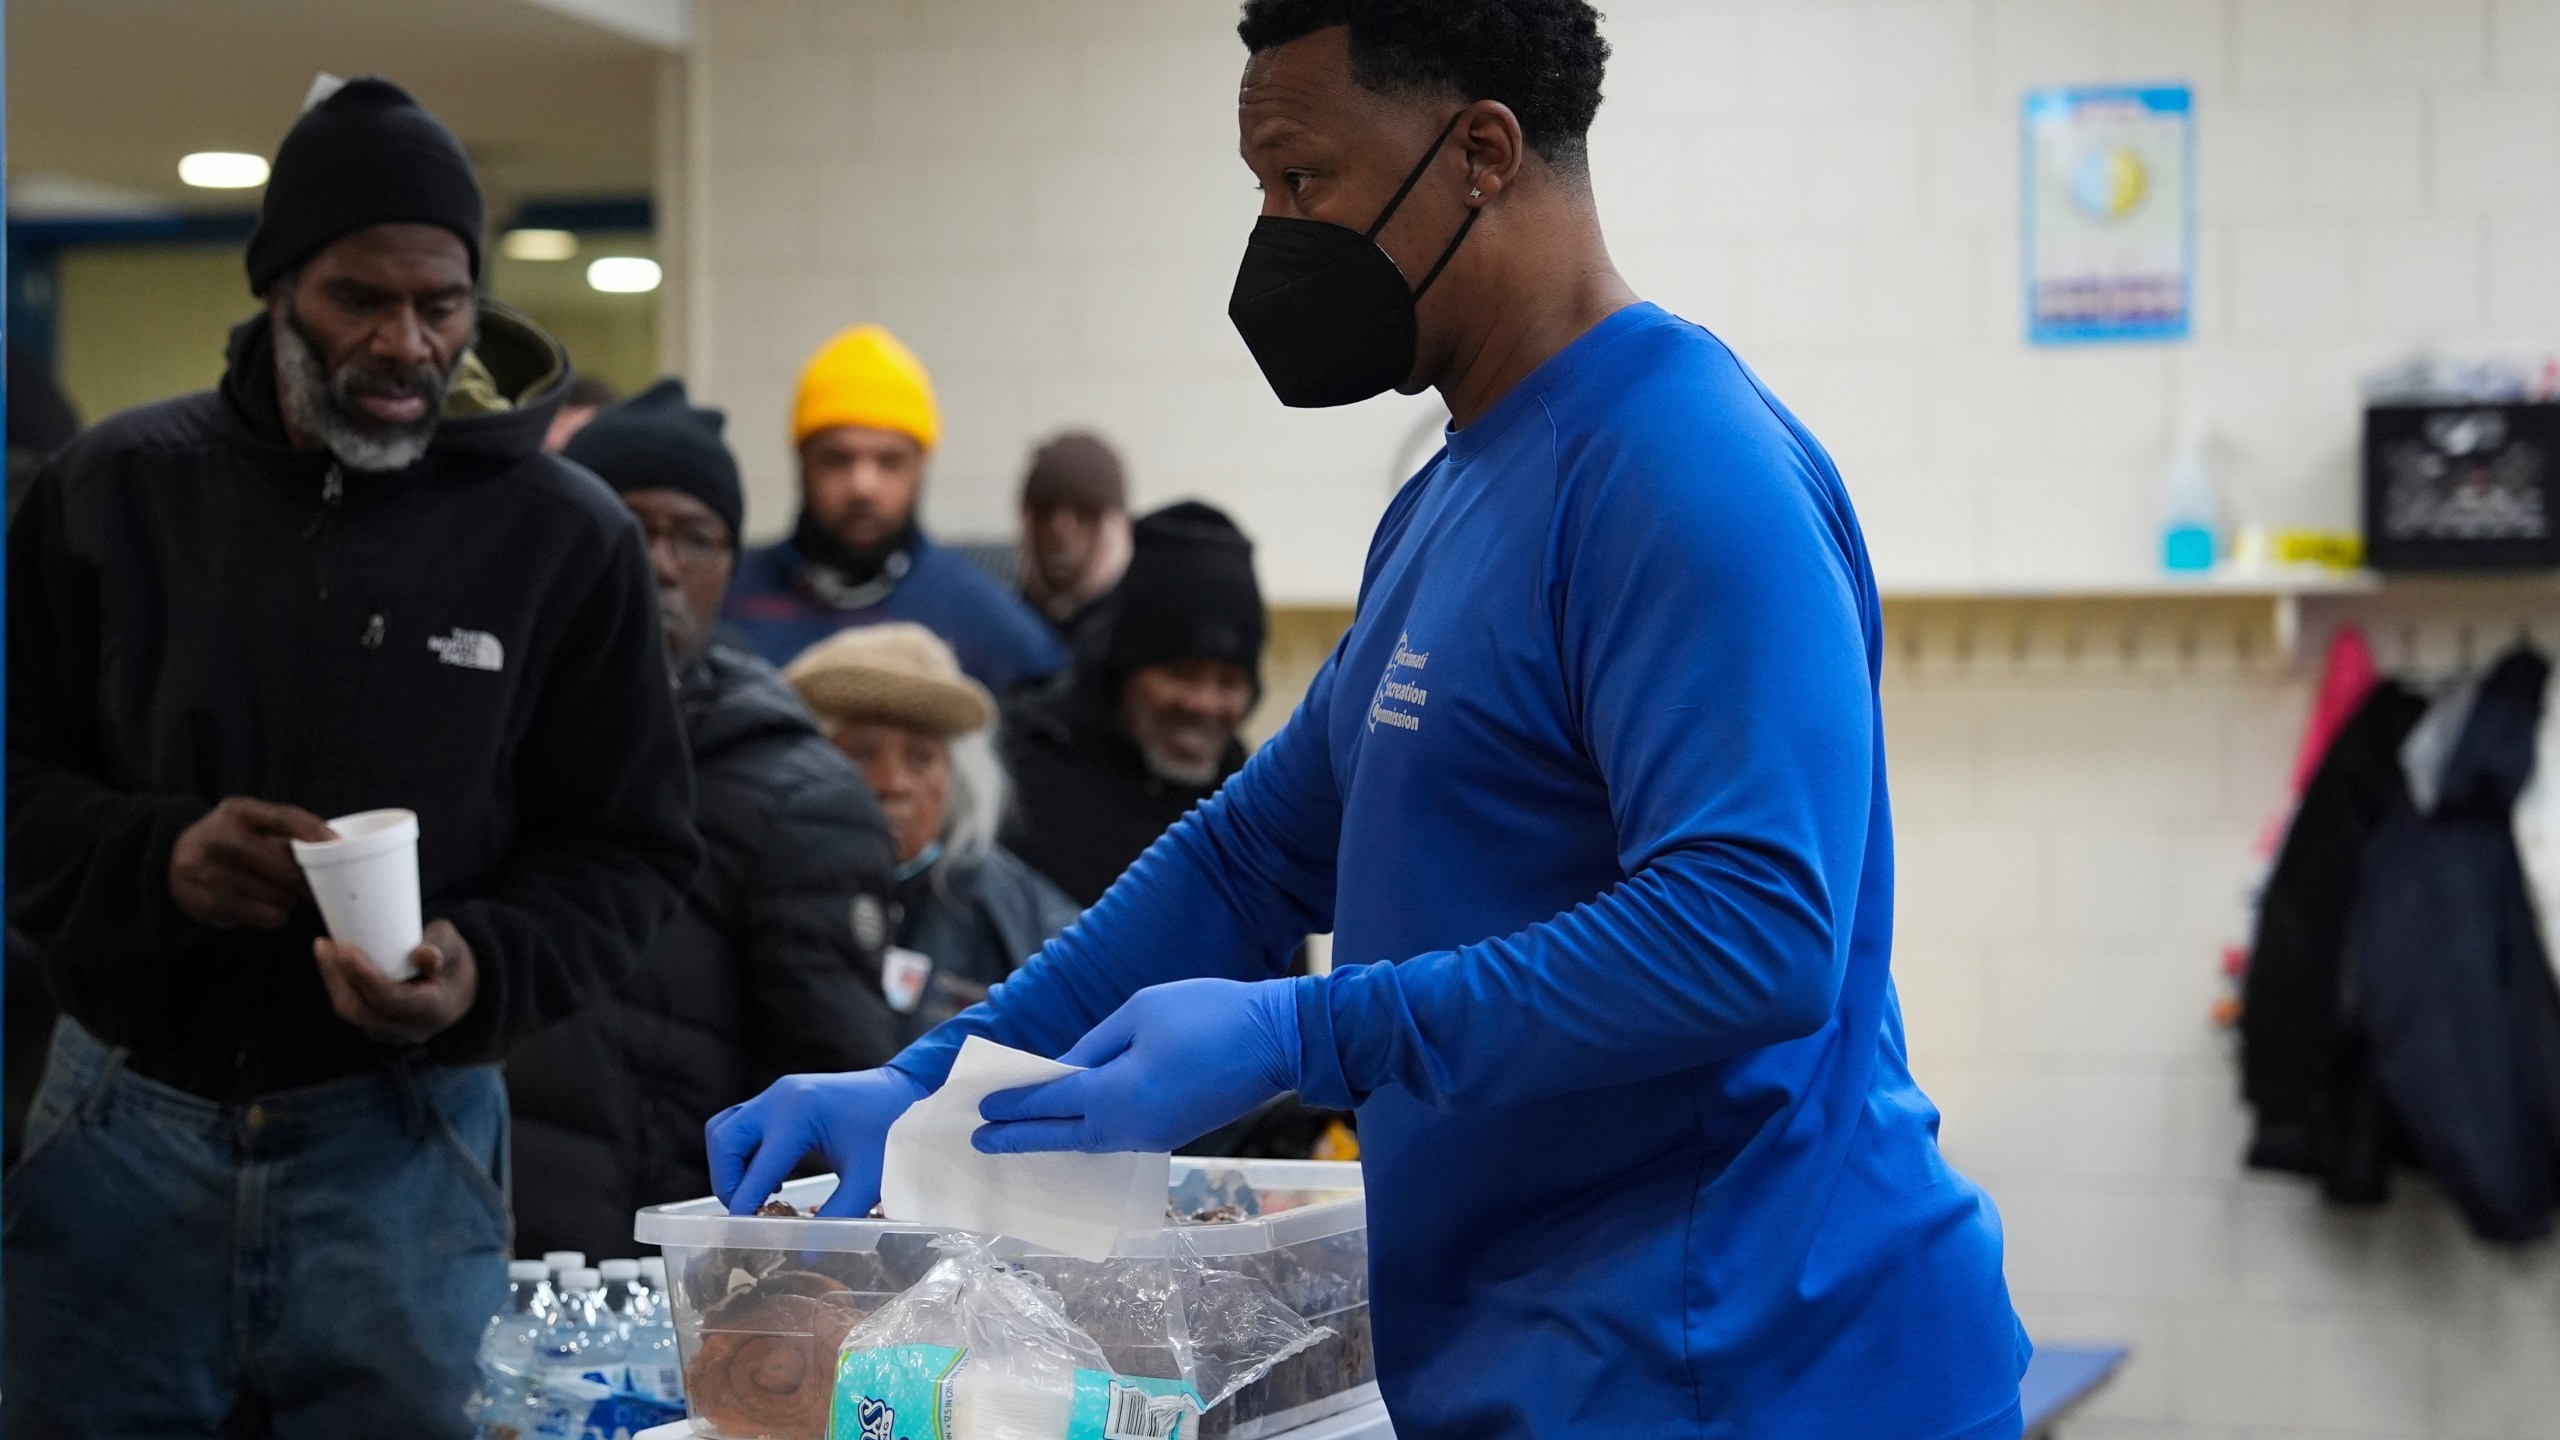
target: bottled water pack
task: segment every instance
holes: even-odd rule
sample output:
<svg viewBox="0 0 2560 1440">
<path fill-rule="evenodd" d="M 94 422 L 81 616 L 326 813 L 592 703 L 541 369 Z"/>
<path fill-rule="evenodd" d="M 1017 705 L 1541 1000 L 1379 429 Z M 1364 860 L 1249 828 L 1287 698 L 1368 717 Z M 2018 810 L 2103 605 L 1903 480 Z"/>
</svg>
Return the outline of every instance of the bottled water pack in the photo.
<svg viewBox="0 0 2560 1440">
<path fill-rule="evenodd" d="M 473 1417 L 480 1440 L 624 1440 L 644 1429 L 683 1418 L 681 1365 L 664 1289 L 664 1262 L 609 1261 L 589 1268 L 577 1252 L 555 1252 L 540 1260 L 510 1264 L 508 1302 L 485 1331 L 480 1357 L 481 1386 L 473 1401 Z"/>
</svg>

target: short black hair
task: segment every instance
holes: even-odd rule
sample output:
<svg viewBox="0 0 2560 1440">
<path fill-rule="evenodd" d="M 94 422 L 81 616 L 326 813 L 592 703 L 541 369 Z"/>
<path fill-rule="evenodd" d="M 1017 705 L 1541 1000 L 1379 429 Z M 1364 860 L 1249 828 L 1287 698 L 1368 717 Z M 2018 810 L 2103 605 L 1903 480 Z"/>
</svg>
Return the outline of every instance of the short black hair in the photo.
<svg viewBox="0 0 2560 1440">
<path fill-rule="evenodd" d="M 1346 26 L 1354 79 L 1371 92 L 1443 91 L 1465 101 L 1490 98 L 1509 107 L 1519 119 L 1526 143 L 1552 165 L 1578 172 L 1585 166 L 1587 132 L 1599 106 L 1608 45 L 1598 32 L 1600 16 L 1586 0 L 1244 0 L 1237 32 L 1249 51 L 1256 54 L 1333 26 Z"/>
</svg>

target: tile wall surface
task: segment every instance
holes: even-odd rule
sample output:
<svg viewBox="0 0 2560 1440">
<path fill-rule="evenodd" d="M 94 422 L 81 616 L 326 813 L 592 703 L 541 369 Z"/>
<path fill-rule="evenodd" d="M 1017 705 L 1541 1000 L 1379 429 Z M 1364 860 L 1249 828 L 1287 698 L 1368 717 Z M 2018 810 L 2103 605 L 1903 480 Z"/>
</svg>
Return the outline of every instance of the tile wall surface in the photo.
<svg viewBox="0 0 2560 1440">
<path fill-rule="evenodd" d="M 2234 517 L 2281 523 L 2350 523 L 2357 375 L 2420 346 L 2544 353 L 2560 333 L 2560 0 L 1619 0 L 1604 7 L 1616 55 L 1592 146 L 1596 191 L 1620 266 L 1642 292 L 1727 337 L 1826 440 L 1856 494 L 1886 584 L 2140 576 L 2152 563 L 2159 477 L 2179 414 L 2203 408 Z M 1242 56 L 1221 0 L 719 0 L 702 6 L 688 130 L 703 201 L 691 209 L 689 371 L 735 414 L 759 534 L 786 529 L 794 502 L 783 420 L 799 360 L 838 326 L 876 317 L 908 337 L 936 372 L 950 420 L 929 500 L 932 523 L 955 535 L 1002 533 L 1029 446 L 1064 424 L 1098 425 L 1129 452 L 1142 502 L 1199 494 L 1233 508 L 1261 541 L 1270 590 L 1283 601 L 1346 600 L 1367 533 L 1393 487 L 1428 450 L 1438 408 L 1429 396 L 1310 414 L 1273 404 L 1223 312 L 1256 194 L 1234 151 L 1231 105 Z M 2021 342 L 2016 102 L 2029 84 L 2185 79 L 2199 94 L 2198 337 L 2185 346 L 2033 350 Z"/>
</svg>

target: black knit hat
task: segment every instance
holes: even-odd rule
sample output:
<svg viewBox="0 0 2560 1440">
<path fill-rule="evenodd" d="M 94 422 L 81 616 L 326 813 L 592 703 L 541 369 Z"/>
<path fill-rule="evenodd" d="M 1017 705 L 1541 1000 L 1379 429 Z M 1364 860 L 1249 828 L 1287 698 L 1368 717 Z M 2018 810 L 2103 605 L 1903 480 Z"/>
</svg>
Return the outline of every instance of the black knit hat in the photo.
<svg viewBox="0 0 2560 1440">
<path fill-rule="evenodd" d="M 1072 506 L 1110 514 L 1126 508 L 1126 487 L 1122 461 L 1106 441 L 1091 433 L 1070 431 L 1056 436 L 1038 449 L 1023 483 L 1021 501 L 1023 508 L 1044 510 L 1062 506 Z"/>
<path fill-rule="evenodd" d="M 1115 681 L 1148 664 L 1199 659 L 1233 662 L 1260 683 L 1260 662 L 1266 634 L 1266 616 L 1252 564 L 1252 544 L 1224 513 L 1202 502 L 1178 502 L 1134 521 L 1132 557 L 1120 586 L 1105 659 Z"/>
<path fill-rule="evenodd" d="M 603 410 L 573 434 L 562 451 L 565 457 L 591 469 L 619 494 L 644 489 L 673 489 L 699 500 L 726 523 L 733 550 L 743 528 L 743 495 L 739 466 L 722 438 L 724 411 L 691 405 L 681 379 L 663 378 L 630 399 Z"/>
<path fill-rule="evenodd" d="M 475 281 L 480 271 L 484 202 L 470 163 L 455 135 L 400 87 L 375 75 L 351 79 L 301 114 L 278 148 L 245 261 L 252 292 L 263 296 L 280 278 L 336 239 L 379 223 L 412 222 L 446 227 L 464 241 Z"/>
</svg>

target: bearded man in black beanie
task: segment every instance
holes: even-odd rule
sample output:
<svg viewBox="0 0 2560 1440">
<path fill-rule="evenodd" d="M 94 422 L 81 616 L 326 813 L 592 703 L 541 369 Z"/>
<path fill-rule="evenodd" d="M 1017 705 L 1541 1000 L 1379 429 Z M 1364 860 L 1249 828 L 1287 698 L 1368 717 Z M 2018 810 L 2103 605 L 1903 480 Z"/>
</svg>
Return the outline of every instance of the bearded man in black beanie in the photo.
<svg viewBox="0 0 2560 1440">
<path fill-rule="evenodd" d="M 590 473 L 540 450 L 572 371 L 556 341 L 476 294 L 483 202 L 460 143 L 397 85 L 368 76 L 320 93 L 278 148 L 246 267 L 263 312 L 235 329 L 220 388 L 110 417 L 51 459 L 8 530 L 8 919 L 37 945 L 64 1016 L 4 1199 L 8 1344 L 0 1430 L 11 1435 L 470 1436 L 475 1346 L 506 1293 L 508 1105 L 497 1062 L 512 1042 L 614 988 L 691 883 L 701 855 L 646 546 L 629 513 Z M 423 935 L 406 954 L 368 954 L 325 933 L 294 846 L 337 839 L 329 817 L 411 812 Z"/>
<path fill-rule="evenodd" d="M 627 1253 L 636 1209 L 710 1193 L 702 1127 L 715 1115 L 786 1074 L 885 1064 L 904 1037 L 881 986 L 896 857 L 889 827 L 861 774 L 820 732 L 800 697 L 769 664 L 715 628 L 737 555 L 745 503 L 737 463 L 722 437 L 723 412 L 691 405 L 680 380 L 665 379 L 579 428 L 561 453 L 602 477 L 639 519 L 656 573 L 664 631 L 696 779 L 696 817 L 709 858 L 680 915 L 663 929 L 615 995 L 517 1044 L 507 1063 L 514 1124 L 516 1245 L 520 1252 Z"/>
<path fill-rule="evenodd" d="M 1081 656 L 1073 679 L 1062 691 L 1024 694 L 1005 708 L 1002 748 L 1018 794 L 1003 843 L 1082 905 L 1089 907 L 1147 846 L 1243 765 L 1240 727 L 1258 698 L 1267 620 L 1252 565 L 1252 544 L 1223 512 L 1200 502 L 1181 502 L 1134 521 L 1131 559 L 1119 586 L 1100 661 Z"/>
</svg>

